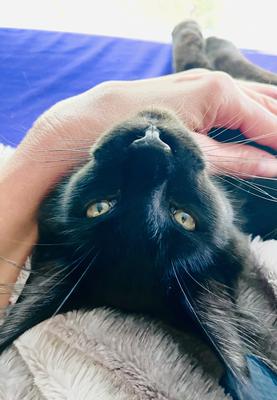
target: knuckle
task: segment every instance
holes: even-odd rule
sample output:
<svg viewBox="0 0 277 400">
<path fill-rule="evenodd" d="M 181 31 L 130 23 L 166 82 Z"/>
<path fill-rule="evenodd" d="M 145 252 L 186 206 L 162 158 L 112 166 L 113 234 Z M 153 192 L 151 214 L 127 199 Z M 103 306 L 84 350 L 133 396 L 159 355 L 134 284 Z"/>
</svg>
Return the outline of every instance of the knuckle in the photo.
<svg viewBox="0 0 277 400">
<path fill-rule="evenodd" d="M 128 82 L 113 80 L 115 81 L 109 81 L 103 82 L 99 84 L 92 89 L 91 90 L 96 93 L 103 98 L 108 98 L 112 97 L 125 89 L 128 83 Z"/>
<path fill-rule="evenodd" d="M 128 82 L 120 81 L 107 81 L 109 82 L 104 82 L 98 85 L 91 90 L 92 97 L 95 105 L 103 109 L 105 109 L 114 105 L 117 105 L 123 102 L 125 98 L 128 94 L 129 87 Z"/>
<path fill-rule="evenodd" d="M 208 75 L 208 83 L 210 87 L 210 89 L 214 92 L 220 92 L 224 91 L 228 89 L 234 85 L 234 81 L 232 77 L 228 74 L 224 72 L 220 71 L 215 71 Z"/>
</svg>

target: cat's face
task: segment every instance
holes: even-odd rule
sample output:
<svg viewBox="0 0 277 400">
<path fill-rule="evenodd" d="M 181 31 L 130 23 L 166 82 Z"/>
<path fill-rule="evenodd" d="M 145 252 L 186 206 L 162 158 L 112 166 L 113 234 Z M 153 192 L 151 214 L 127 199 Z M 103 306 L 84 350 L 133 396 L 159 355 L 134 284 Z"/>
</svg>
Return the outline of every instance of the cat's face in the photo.
<svg viewBox="0 0 277 400">
<path fill-rule="evenodd" d="M 57 240 L 73 242 L 66 250 L 65 258 L 70 261 L 74 258 L 86 256 L 82 263 L 87 266 L 91 261 L 89 273 L 84 280 L 84 285 L 95 303 L 112 305 L 130 309 L 145 310 L 160 307 L 170 288 L 175 269 L 181 273 L 182 269 L 194 276 L 214 274 L 213 268 L 216 257 L 227 246 L 233 217 L 229 203 L 222 191 L 216 187 L 207 173 L 203 157 L 193 138 L 193 134 L 188 132 L 175 116 L 163 111 L 145 111 L 114 129 L 103 137 L 92 149 L 92 159 L 63 185 L 49 207 L 48 212 L 55 214 L 53 235 Z"/>
</svg>

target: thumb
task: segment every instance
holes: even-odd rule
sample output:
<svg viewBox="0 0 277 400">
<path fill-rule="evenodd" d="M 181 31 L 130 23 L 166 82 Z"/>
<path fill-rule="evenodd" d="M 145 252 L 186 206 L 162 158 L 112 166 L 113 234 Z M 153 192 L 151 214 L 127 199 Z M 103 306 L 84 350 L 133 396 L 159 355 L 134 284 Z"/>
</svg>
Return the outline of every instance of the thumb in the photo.
<svg viewBox="0 0 277 400">
<path fill-rule="evenodd" d="M 242 178 L 259 177 L 273 177 L 277 176 L 277 161 L 275 157 L 267 152 L 248 145 L 231 143 L 221 143 L 209 137 L 196 133 L 195 138 L 203 153 L 209 170 L 211 173 L 216 174 L 236 175 Z"/>
</svg>

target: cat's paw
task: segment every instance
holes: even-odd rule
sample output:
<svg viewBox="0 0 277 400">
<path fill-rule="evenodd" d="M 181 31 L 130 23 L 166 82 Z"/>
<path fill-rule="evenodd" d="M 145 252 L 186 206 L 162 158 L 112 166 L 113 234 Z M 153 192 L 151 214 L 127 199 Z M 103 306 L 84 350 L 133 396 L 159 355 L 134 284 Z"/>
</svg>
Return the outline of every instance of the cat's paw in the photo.
<svg viewBox="0 0 277 400">
<path fill-rule="evenodd" d="M 209 64 L 205 54 L 205 40 L 203 36 L 199 26 L 195 21 L 191 20 L 187 20 L 178 24 L 174 29 L 172 33 L 173 43 L 174 65 L 176 72 L 187 70 L 195 68 L 210 68 Z"/>
</svg>

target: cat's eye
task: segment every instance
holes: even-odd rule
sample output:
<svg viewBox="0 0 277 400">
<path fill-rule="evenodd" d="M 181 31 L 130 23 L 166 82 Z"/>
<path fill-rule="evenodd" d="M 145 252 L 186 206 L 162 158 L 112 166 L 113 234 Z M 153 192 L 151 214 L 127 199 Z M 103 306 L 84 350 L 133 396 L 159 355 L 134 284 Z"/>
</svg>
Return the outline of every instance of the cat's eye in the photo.
<svg viewBox="0 0 277 400">
<path fill-rule="evenodd" d="M 96 202 L 92 204 L 87 208 L 86 213 L 87 217 L 90 218 L 95 218 L 102 215 L 106 213 L 112 208 L 113 204 L 113 202 L 105 200 L 101 200 L 103 201 Z"/>
<path fill-rule="evenodd" d="M 185 230 L 190 231 L 194 231 L 196 227 L 196 223 L 193 217 L 189 214 L 182 210 L 176 210 L 173 212 L 173 216 L 177 223 L 181 225 Z"/>
</svg>

